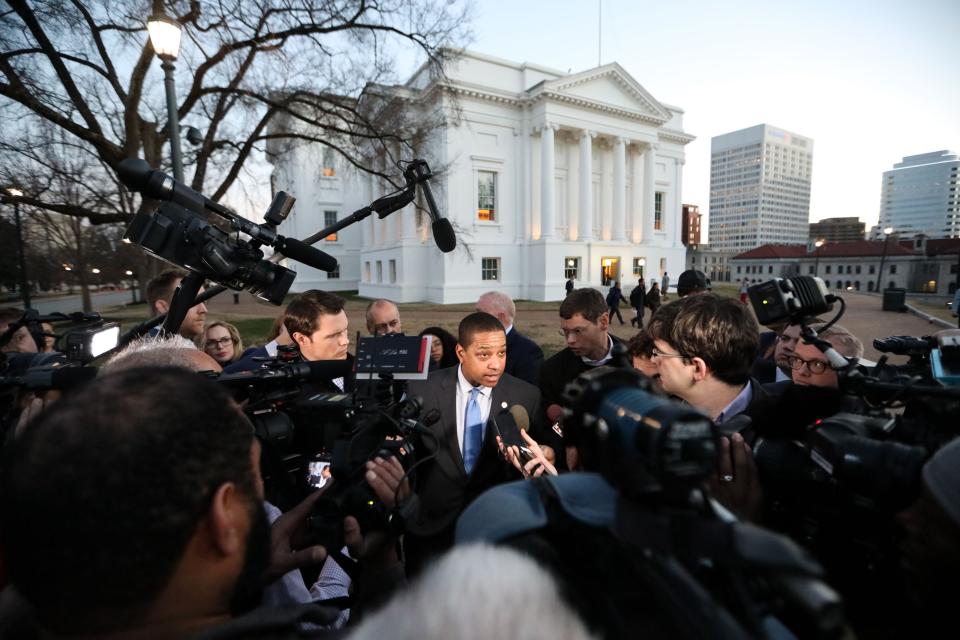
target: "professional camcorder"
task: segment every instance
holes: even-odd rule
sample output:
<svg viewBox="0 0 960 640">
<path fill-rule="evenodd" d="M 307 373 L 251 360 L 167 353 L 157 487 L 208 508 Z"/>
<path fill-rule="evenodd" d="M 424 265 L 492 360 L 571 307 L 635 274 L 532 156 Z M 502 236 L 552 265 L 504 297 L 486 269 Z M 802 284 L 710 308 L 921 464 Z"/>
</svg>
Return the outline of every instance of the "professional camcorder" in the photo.
<svg viewBox="0 0 960 640">
<path fill-rule="evenodd" d="M 400 353 L 410 354 L 415 365 L 424 373 L 430 350 L 430 337 L 387 336 L 358 339 L 359 360 L 305 361 L 296 347 L 278 347 L 278 357 L 262 361 L 260 367 L 251 371 L 217 375 L 217 380 L 231 389 L 238 400 L 242 400 L 262 446 L 261 468 L 268 500 L 287 510 L 316 488 L 326 488 L 310 520 L 314 538 L 329 549 L 341 548 L 343 516 L 354 515 L 364 530 L 403 530 L 399 511 L 386 509 L 365 483 L 365 463 L 375 458 L 396 457 L 408 473 L 418 459 L 423 460 L 423 452 L 417 451 L 412 441 L 414 432 L 432 434 L 425 427 L 439 419 L 439 415 L 420 416 L 421 406 L 418 399 L 392 400 L 393 375 L 408 372 L 399 362 Z M 316 392 L 315 384 L 343 377 L 348 392 Z M 368 379 L 364 380 L 353 369 L 362 360 L 368 364 L 361 368 Z M 330 487 L 325 487 L 330 476 L 334 481 Z"/>
</svg>

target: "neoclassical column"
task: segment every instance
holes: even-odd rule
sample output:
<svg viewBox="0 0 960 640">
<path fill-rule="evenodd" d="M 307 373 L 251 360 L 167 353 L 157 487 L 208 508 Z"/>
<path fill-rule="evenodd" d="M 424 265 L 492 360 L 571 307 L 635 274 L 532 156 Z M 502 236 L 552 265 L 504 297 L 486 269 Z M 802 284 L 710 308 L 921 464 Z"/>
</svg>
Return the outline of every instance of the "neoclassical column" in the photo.
<svg viewBox="0 0 960 640">
<path fill-rule="evenodd" d="M 621 137 L 617 137 L 614 142 L 613 151 L 613 183 L 612 206 L 613 215 L 612 222 L 612 240 L 617 241 L 626 241 L 626 207 L 625 158 L 626 140 Z"/>
<path fill-rule="evenodd" d="M 516 241 L 520 243 L 529 238 L 529 231 L 530 199 L 528 195 L 531 170 L 530 163 L 530 133 L 524 129 L 514 129 L 515 140 L 519 145 L 519 155 L 520 161 L 516 163 L 517 175 L 515 192 L 517 196 L 517 210 L 515 234 Z"/>
<path fill-rule="evenodd" d="M 675 247 L 681 246 L 683 241 L 682 218 L 683 205 L 682 190 L 682 170 L 686 160 L 677 159 L 675 162 L 675 188 L 677 202 L 674 214 L 676 220 L 675 227 L 675 231 L 673 241 Z"/>
<path fill-rule="evenodd" d="M 555 232 L 555 153 L 554 149 L 555 125 L 548 123 L 542 128 L 541 137 L 541 229 L 540 238 L 545 239 L 552 239 Z"/>
<path fill-rule="evenodd" d="M 649 142 L 644 152 L 643 174 L 644 230 L 644 242 L 650 242 L 653 240 L 654 229 L 655 203 L 655 157 L 657 145 Z"/>
<path fill-rule="evenodd" d="M 579 196 L 578 192 L 579 174 L 578 149 L 574 149 L 572 133 L 569 137 L 564 139 L 564 148 L 566 164 L 566 173 L 565 188 L 566 194 L 564 212 L 564 240 L 571 241 L 577 240 L 579 232 L 577 203 Z M 577 179 L 573 176 L 577 173 Z"/>
<path fill-rule="evenodd" d="M 631 146 L 630 162 L 631 164 L 631 193 L 630 204 L 631 226 L 631 242 L 638 243 L 645 239 L 643 227 L 643 192 L 641 155 L 638 154 L 635 146 Z"/>
<path fill-rule="evenodd" d="M 579 214 L 579 241 L 592 241 L 593 229 L 593 215 L 592 206 L 593 202 L 592 189 L 592 143 L 595 133 L 588 130 L 582 130 L 579 143 Z"/>
</svg>

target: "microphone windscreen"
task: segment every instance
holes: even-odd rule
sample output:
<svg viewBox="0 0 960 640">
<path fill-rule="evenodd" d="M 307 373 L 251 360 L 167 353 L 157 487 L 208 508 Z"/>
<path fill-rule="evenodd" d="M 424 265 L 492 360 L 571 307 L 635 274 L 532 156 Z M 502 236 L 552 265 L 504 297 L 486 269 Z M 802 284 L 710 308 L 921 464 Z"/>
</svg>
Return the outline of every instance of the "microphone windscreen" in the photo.
<svg viewBox="0 0 960 640">
<path fill-rule="evenodd" d="M 523 406 L 519 405 L 512 405 L 509 409 L 510 414 L 512 415 L 517 424 L 518 428 L 529 432 L 530 422 L 529 414 Z"/>
<path fill-rule="evenodd" d="M 445 253 L 453 251 L 456 247 L 456 238 L 451 224 L 447 218 L 441 218 L 432 223 L 432 230 L 436 245 L 441 251 Z"/>
<path fill-rule="evenodd" d="M 143 160 L 139 158 L 126 158 L 117 164 L 117 173 L 123 183 L 131 190 L 141 192 L 145 187 L 148 181 L 152 168 Z"/>
<path fill-rule="evenodd" d="M 334 257 L 299 240 L 292 238 L 284 238 L 283 243 L 278 248 L 281 253 L 290 258 L 317 269 L 325 271 L 329 273 L 333 271 L 337 268 L 337 261 Z"/>
</svg>

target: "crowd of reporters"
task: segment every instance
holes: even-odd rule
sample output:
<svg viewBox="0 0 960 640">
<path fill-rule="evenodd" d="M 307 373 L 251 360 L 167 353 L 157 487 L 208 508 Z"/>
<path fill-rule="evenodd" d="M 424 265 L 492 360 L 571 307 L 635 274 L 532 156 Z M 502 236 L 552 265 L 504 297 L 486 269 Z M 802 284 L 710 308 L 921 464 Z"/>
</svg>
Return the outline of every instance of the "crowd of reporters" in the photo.
<svg viewBox="0 0 960 640">
<path fill-rule="evenodd" d="M 341 548 L 327 548 L 310 539 L 308 522 L 323 489 L 282 510 L 266 500 L 260 467 L 261 447 L 247 414 L 223 386 L 199 372 L 247 372 L 286 352 L 308 361 L 353 361 L 344 299 L 317 289 L 297 296 L 277 318 L 265 345 L 245 349 L 237 328 L 224 321 L 207 322 L 205 305 L 191 307 L 177 337 L 154 333 L 127 346 L 101 366 L 97 380 L 27 414 L 4 438 L 2 542 L 6 588 L 0 614 L 11 637 L 49 633 L 128 637 L 241 637 L 349 634 L 353 637 L 611 637 L 557 575 L 531 554 L 492 546 L 458 545 L 457 519 L 484 492 L 498 485 L 593 470 L 563 425 L 569 410 L 566 387 L 583 373 L 622 365 L 622 354 L 656 391 L 703 413 L 721 432 L 715 469 L 703 484 L 709 495 L 742 520 L 777 528 L 777 500 L 754 456 L 761 441 L 795 437 L 795 430 L 850 407 L 840 391 L 838 374 L 820 348 L 801 337 L 801 324 L 783 323 L 762 334 L 747 304 L 712 294 L 704 274 L 688 270 L 677 279 L 677 301 L 641 281 L 627 299 L 614 282 L 607 296 L 592 288 L 569 289 L 557 312 L 565 347 L 546 360 L 542 348 L 518 330 L 515 302 L 502 292 L 487 292 L 461 322 L 456 336 L 435 325 L 418 333 L 433 336 L 428 379 L 387 391 L 393 401 L 412 396 L 438 416 L 413 447 L 432 456 L 412 474 L 393 456 L 375 456 L 364 464 L 365 483 L 389 512 L 405 514 L 403 530 L 363 530 L 356 517 L 343 518 Z M 904 597 L 903 612 L 885 629 L 853 619 L 847 631 L 867 637 L 916 632 L 949 622 L 950 582 L 960 568 L 960 444 L 952 441 L 926 462 L 914 502 L 897 516 L 903 543 L 901 583 L 881 586 Z M 404 333 L 398 305 L 377 299 L 366 308 L 366 329 L 370 337 Z M 845 357 L 862 358 L 863 344 L 846 329 L 806 317 L 803 322 Z M 151 311 L 163 314 L 183 273 L 165 272 L 147 287 Z M 52 349 L 53 328 L 38 337 L 18 329 L 9 336 L 3 351 Z M 310 381 L 303 394 L 359 392 L 353 375 Z M 622 303 L 634 308 L 635 334 L 616 337 L 610 326 Z M 503 443 L 496 421 L 519 415 L 521 443 Z M 0 334 L 20 315 L 0 312 Z M 644 328 L 643 308 L 652 312 Z"/>
</svg>

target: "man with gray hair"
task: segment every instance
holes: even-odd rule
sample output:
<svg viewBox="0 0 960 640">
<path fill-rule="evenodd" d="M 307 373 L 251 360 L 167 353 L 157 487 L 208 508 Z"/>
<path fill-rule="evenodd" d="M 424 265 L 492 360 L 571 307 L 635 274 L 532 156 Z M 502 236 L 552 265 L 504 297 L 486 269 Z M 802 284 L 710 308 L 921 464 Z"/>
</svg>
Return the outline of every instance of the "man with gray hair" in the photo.
<svg viewBox="0 0 960 640">
<path fill-rule="evenodd" d="M 476 311 L 487 313 L 497 318 L 505 328 L 506 334 L 507 359 L 505 368 L 505 372 L 536 386 L 540 385 L 540 375 L 544 357 L 541 347 L 518 331 L 514 325 L 516 314 L 516 307 L 514 302 L 507 294 L 497 291 L 490 291 L 481 295 L 476 305 Z"/>
<path fill-rule="evenodd" d="M 199 350 L 192 341 L 178 334 L 165 336 L 145 337 L 133 341 L 109 359 L 99 370 L 100 375 L 134 368 L 154 366 L 169 366 L 182 368 L 194 371 L 211 371 L 219 373 L 222 369 L 217 361 L 204 352 Z"/>
<path fill-rule="evenodd" d="M 372 336 L 381 336 L 389 334 L 402 334 L 402 326 L 397 305 L 391 301 L 386 299 L 376 299 L 369 304 L 366 310 L 366 323 L 368 331 Z"/>
</svg>

